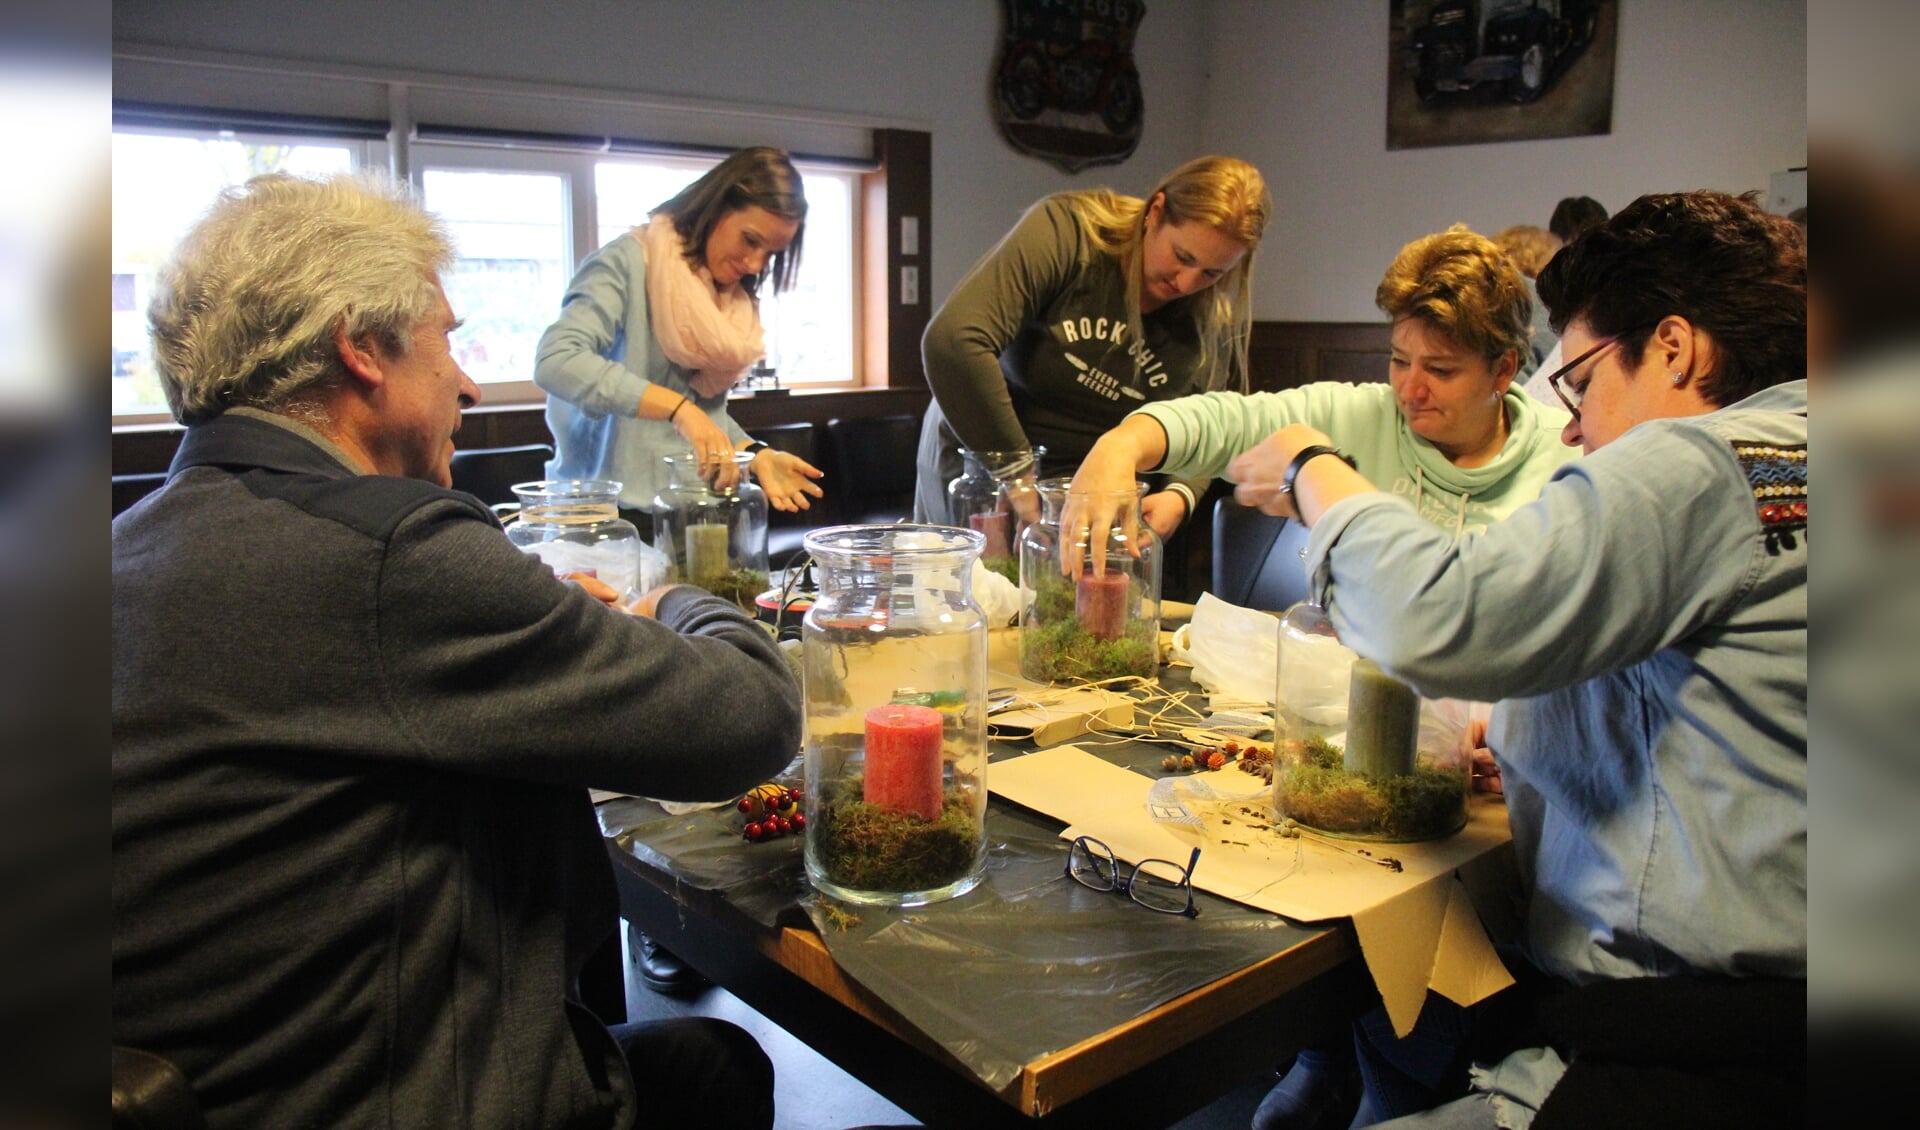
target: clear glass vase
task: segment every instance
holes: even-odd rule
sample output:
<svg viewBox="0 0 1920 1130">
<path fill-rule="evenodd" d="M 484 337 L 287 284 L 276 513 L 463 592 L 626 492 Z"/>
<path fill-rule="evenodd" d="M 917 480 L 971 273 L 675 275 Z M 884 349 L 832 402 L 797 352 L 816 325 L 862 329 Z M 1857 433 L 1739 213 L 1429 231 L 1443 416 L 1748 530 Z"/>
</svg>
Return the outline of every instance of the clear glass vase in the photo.
<svg viewBox="0 0 1920 1130">
<path fill-rule="evenodd" d="M 985 861 L 987 626 L 971 592 L 971 569 L 985 540 L 980 533 L 949 527 L 901 524 L 829 527 L 806 535 L 805 548 L 813 555 L 820 591 L 803 620 L 802 647 L 805 703 L 805 866 L 810 881 L 823 892 L 854 903 L 909 906 L 949 899 L 970 890 L 983 878 Z"/>
<path fill-rule="evenodd" d="M 1275 816 L 1320 833 L 1354 840 L 1404 842 L 1438 838 L 1457 831 L 1466 823 L 1471 768 L 1464 750 L 1430 739 L 1421 726 L 1423 704 L 1417 692 L 1343 646 L 1322 605 L 1304 601 L 1287 610 L 1279 627 L 1273 776 Z"/>
<path fill-rule="evenodd" d="M 1042 447 L 1003 452 L 962 449 L 963 472 L 948 484 L 949 510 L 954 524 L 981 532 L 986 539 L 980 559 L 987 568 L 1018 584 L 1018 537 L 1041 510 L 1037 489 L 1038 469 L 1046 450 Z"/>
<path fill-rule="evenodd" d="M 767 544 L 768 506 L 764 492 L 750 477 L 751 454 L 737 451 L 731 458 L 738 477 L 733 487 L 721 489 L 701 473 L 700 460 L 691 453 L 666 457 L 670 483 L 654 502 L 655 546 L 670 559 L 672 581 L 692 584 L 730 600 L 749 613 L 756 611 L 756 599 L 769 589 Z"/>
<path fill-rule="evenodd" d="M 1040 479 L 1041 514 L 1020 536 L 1020 642 L 1022 675 L 1032 681 L 1061 683 L 1094 682 L 1124 676 L 1154 677 L 1158 672 L 1162 545 L 1140 513 L 1146 486 L 1137 482 L 1133 490 L 1108 496 L 1073 493 L 1069 477 Z M 1108 527 L 1062 536 L 1062 514 L 1071 499 L 1079 501 L 1074 510 L 1097 514 L 1132 514 L 1132 537 L 1117 517 Z M 1104 572 L 1095 575 L 1090 548 L 1096 539 L 1107 547 Z M 1079 550 L 1080 566 L 1072 576 L 1064 570 L 1069 546 Z"/>
<path fill-rule="evenodd" d="M 643 540 L 634 525 L 618 516 L 618 496 L 623 484 L 609 480 L 548 480 L 515 484 L 511 489 L 521 502 L 517 517 L 505 526 L 510 543 L 539 558 L 558 575 L 581 572 L 609 584 L 624 601 L 661 583 L 660 576 L 644 576 Z"/>
</svg>

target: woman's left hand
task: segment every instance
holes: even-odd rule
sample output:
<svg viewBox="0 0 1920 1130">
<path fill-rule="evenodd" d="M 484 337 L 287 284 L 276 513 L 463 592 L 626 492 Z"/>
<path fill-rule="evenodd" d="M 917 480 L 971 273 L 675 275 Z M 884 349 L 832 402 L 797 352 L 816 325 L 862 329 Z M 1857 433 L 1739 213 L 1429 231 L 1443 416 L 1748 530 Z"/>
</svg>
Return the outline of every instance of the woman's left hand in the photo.
<svg viewBox="0 0 1920 1130">
<path fill-rule="evenodd" d="M 811 508 L 810 498 L 823 498 L 823 489 L 810 480 L 823 478 L 823 472 L 793 454 L 769 448 L 759 452 L 751 463 L 754 474 L 773 508 L 787 512 L 796 512 Z"/>
<path fill-rule="evenodd" d="M 1291 496 L 1279 489 L 1287 469 L 1299 452 L 1310 446 L 1332 444 L 1325 433 L 1306 425 L 1294 424 L 1281 429 L 1253 448 L 1235 458 L 1229 465 L 1228 475 L 1236 484 L 1234 498 L 1243 505 L 1254 507 L 1269 515 L 1296 519 L 1300 518 Z"/>
<path fill-rule="evenodd" d="M 1167 490 L 1146 495 L 1141 501 L 1142 514 L 1147 524 L 1163 541 L 1171 536 L 1187 517 L 1186 497 L 1177 491 Z"/>
</svg>

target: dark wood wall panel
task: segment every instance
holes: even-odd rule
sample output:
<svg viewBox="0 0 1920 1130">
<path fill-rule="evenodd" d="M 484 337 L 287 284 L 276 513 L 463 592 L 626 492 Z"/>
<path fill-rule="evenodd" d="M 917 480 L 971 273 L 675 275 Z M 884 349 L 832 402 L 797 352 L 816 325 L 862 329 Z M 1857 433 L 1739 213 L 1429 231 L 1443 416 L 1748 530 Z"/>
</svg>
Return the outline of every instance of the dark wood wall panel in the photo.
<svg viewBox="0 0 1920 1130">
<path fill-rule="evenodd" d="M 1256 391 L 1276 391 L 1325 380 L 1360 383 L 1386 380 L 1390 349 L 1390 327 L 1389 323 L 1255 322 L 1250 347 L 1251 386 Z"/>
</svg>

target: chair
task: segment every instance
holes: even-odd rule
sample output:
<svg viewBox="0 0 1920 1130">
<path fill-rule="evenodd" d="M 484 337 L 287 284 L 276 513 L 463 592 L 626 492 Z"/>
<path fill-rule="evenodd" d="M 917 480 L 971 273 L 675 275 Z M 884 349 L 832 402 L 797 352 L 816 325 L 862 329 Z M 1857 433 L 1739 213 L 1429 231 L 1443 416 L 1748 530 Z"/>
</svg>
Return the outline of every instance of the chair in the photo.
<svg viewBox="0 0 1920 1130">
<path fill-rule="evenodd" d="M 490 507 L 519 503 L 511 488 L 516 483 L 547 479 L 546 467 L 555 450 L 547 444 L 529 444 L 518 446 L 456 450 L 451 461 L 452 488 L 471 494 Z"/>
<path fill-rule="evenodd" d="M 791 513 L 769 508 L 768 552 L 770 568 L 777 572 L 798 561 L 804 554 L 803 537 L 811 530 L 830 523 L 827 517 L 831 512 L 825 499 L 816 499 L 808 510 Z M 774 449 L 794 455 L 817 467 L 821 467 L 817 429 L 812 423 L 801 422 L 769 426 L 753 430 L 753 438 L 766 443 Z M 835 484 L 828 482 L 824 488 L 830 492 Z M 820 468 L 832 475 L 832 468 Z"/>
<path fill-rule="evenodd" d="M 111 1125 L 115 1130 L 205 1130 L 204 1116 L 186 1077 L 173 1062 L 156 1054 L 128 1047 L 114 1046 L 112 1050 Z"/>
<path fill-rule="evenodd" d="M 922 425 L 920 416 L 903 414 L 893 416 L 831 419 L 826 425 L 836 467 L 837 486 L 844 501 L 838 511 L 848 523 L 891 523 L 912 517 L 918 445 Z"/>
<path fill-rule="evenodd" d="M 111 480 L 112 514 L 117 516 L 136 503 L 147 494 L 157 489 L 165 483 L 167 476 L 164 472 L 113 475 Z"/>
<path fill-rule="evenodd" d="M 1300 555 L 1306 544 L 1308 528 L 1296 521 L 1270 516 L 1225 496 L 1216 503 L 1213 524 L 1212 591 L 1216 597 L 1239 606 L 1280 612 L 1308 596 L 1308 582 Z"/>
</svg>

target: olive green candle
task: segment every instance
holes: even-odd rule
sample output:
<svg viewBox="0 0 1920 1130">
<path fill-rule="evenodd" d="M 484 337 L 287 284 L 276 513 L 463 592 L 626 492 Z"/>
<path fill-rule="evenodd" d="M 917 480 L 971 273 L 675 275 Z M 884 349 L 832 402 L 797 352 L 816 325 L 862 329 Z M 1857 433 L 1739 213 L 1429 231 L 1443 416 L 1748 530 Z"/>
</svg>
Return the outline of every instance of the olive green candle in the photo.
<svg viewBox="0 0 1920 1130">
<path fill-rule="evenodd" d="M 725 525 L 704 523 L 690 526 L 685 530 L 687 579 L 697 585 L 709 588 L 727 573 L 729 567 L 728 546 L 729 528 Z"/>
<path fill-rule="evenodd" d="M 1413 689 L 1387 675 L 1372 660 L 1358 659 L 1351 666 L 1347 739 L 1343 763 L 1346 772 L 1378 777 L 1411 774 L 1414 770 L 1419 724 L 1419 697 Z"/>
</svg>

